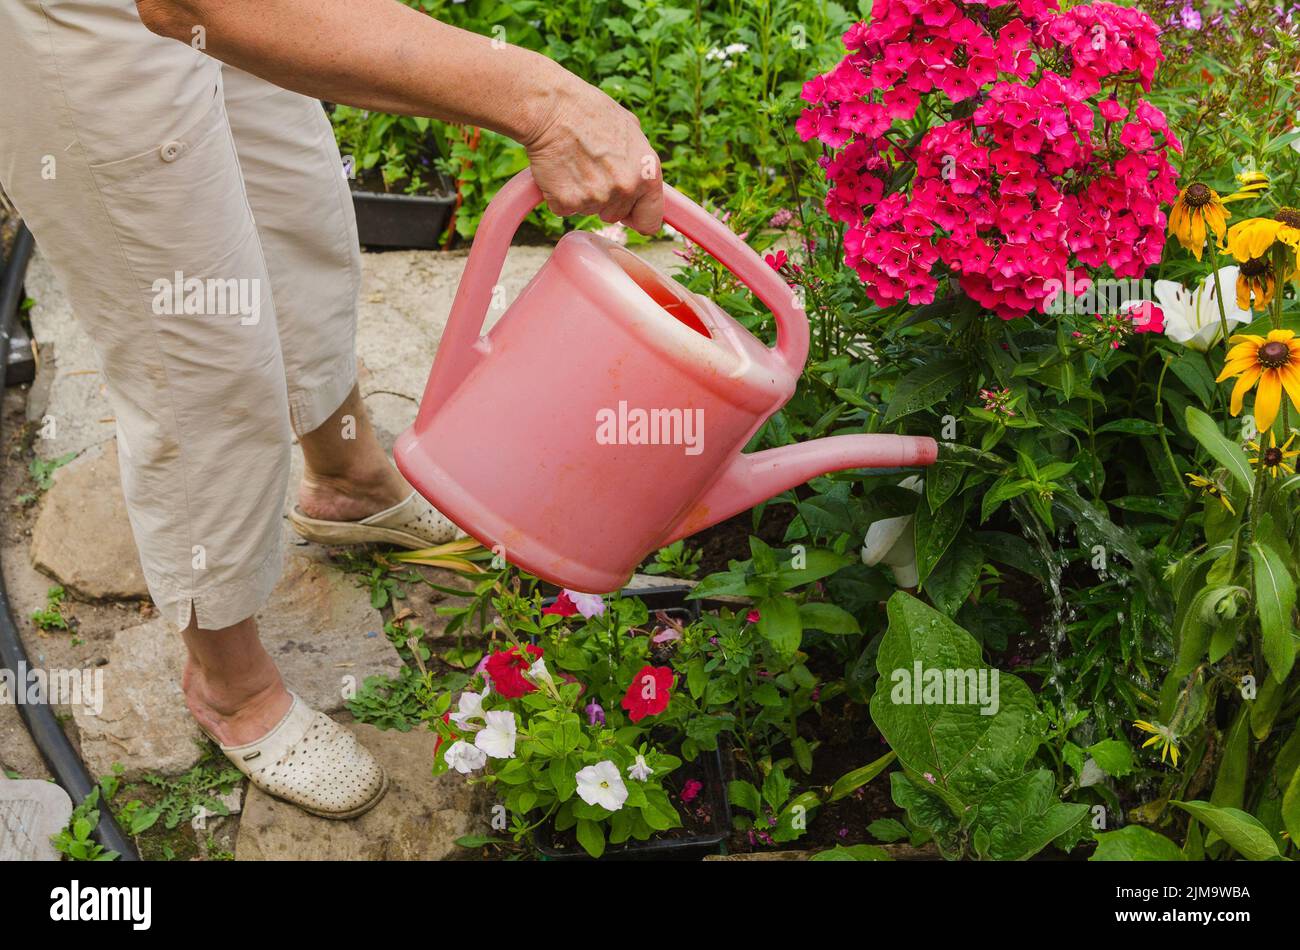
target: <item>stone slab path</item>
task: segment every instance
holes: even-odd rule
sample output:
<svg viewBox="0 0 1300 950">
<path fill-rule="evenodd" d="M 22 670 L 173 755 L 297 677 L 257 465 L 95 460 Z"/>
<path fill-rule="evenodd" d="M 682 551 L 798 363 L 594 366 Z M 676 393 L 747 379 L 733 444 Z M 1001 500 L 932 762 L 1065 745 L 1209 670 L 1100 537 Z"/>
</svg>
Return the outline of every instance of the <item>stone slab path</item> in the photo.
<svg viewBox="0 0 1300 950">
<path fill-rule="evenodd" d="M 66 792 L 59 786 L 49 782 L 29 779 L 11 781 L 0 772 L 0 862 L 30 860 L 50 861 L 60 859 L 49 838 L 67 825 L 73 810 L 72 802 Z"/>
</svg>

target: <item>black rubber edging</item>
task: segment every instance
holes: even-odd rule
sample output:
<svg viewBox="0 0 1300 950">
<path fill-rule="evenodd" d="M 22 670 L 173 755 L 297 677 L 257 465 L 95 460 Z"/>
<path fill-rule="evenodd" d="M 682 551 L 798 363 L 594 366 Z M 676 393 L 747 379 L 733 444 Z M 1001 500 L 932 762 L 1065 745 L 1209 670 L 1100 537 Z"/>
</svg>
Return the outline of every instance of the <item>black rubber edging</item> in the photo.
<svg viewBox="0 0 1300 950">
<path fill-rule="evenodd" d="M 40 703 L 16 703 L 37 748 L 56 779 L 77 805 L 93 792 L 96 785 L 43 695 Z M 34 248 L 34 240 L 26 225 L 20 222 L 9 257 L 0 276 L 0 393 L 4 392 L 11 333 L 16 323 L 27 266 Z M 2 573 L 0 573 L 0 665 L 13 671 L 32 668 L 13 617 Z M 140 859 L 132 841 L 125 835 L 113 817 L 108 803 L 101 800 L 95 838 L 105 849 L 118 852 L 121 860 L 135 861 Z"/>
</svg>

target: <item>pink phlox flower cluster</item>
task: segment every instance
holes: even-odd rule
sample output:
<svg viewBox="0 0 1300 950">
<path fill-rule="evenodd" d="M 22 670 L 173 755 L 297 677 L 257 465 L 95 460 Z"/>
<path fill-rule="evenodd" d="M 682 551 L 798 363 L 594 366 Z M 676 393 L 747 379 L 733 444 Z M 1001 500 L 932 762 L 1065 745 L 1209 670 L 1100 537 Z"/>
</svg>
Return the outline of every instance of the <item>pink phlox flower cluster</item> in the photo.
<svg viewBox="0 0 1300 950">
<path fill-rule="evenodd" d="M 1176 175 L 1165 149 L 1182 150 L 1160 109 L 1127 93 L 1137 83 L 1147 91 L 1161 56 L 1154 23 L 1142 12 L 1101 2 L 1057 12 L 1054 0 L 1015 0 L 957 5 L 947 0 L 876 0 L 871 23 L 857 23 L 843 37 L 848 54 L 833 70 L 806 83 L 798 133 L 829 147 L 822 163 L 830 185 L 825 205 L 832 218 L 846 224 L 845 263 L 856 270 L 868 296 L 878 305 L 930 303 L 945 276 L 980 305 L 1006 319 L 1044 310 L 1075 268 L 1110 268 L 1118 278 L 1139 276 L 1162 257 L 1166 220 L 1160 206 L 1177 197 Z M 924 100 L 930 113 L 949 114 L 912 145 L 900 125 L 914 118 Z"/>
</svg>

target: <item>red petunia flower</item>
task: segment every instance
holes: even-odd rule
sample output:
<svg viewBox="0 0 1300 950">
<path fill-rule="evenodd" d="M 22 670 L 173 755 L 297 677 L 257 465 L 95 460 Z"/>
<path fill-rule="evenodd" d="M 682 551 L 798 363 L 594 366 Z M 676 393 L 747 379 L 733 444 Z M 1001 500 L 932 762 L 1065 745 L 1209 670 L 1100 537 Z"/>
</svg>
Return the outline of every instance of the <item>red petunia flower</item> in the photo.
<svg viewBox="0 0 1300 950">
<path fill-rule="evenodd" d="M 578 613 L 578 607 L 571 599 L 566 590 L 562 590 L 554 602 L 541 610 L 542 615 L 557 615 L 563 617 L 569 617 Z"/>
<path fill-rule="evenodd" d="M 669 702 L 674 676 L 671 668 L 646 665 L 636 674 L 623 699 L 621 705 L 627 711 L 632 722 L 637 722 L 646 717 L 656 715 L 664 711 Z"/>
<path fill-rule="evenodd" d="M 536 690 L 536 686 L 521 675 L 528 670 L 534 661 L 543 656 L 543 650 L 539 647 L 531 644 L 524 647 L 525 654 L 521 655 L 517 647 L 512 647 L 508 650 L 494 652 L 486 662 L 486 671 L 497 693 L 507 699 L 514 699 Z"/>
<path fill-rule="evenodd" d="M 439 733 L 436 736 L 434 756 L 436 758 L 444 741 L 444 737 Z M 442 716 L 443 723 L 450 725 L 450 709 Z"/>
</svg>

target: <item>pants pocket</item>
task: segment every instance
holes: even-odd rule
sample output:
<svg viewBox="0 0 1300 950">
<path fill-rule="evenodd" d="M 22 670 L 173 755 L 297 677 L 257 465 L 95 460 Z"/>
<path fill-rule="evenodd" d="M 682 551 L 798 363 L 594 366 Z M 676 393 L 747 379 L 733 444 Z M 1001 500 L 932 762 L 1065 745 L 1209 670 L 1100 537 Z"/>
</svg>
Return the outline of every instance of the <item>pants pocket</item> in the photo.
<svg viewBox="0 0 1300 950">
<path fill-rule="evenodd" d="M 144 153 L 117 161 L 89 166 L 122 252 L 140 289 L 148 292 L 158 280 L 173 281 L 179 271 L 187 278 L 250 278 L 259 274 L 227 273 L 231 268 L 248 269 L 249 255 L 240 252 L 256 232 L 225 110 L 221 90 L 217 88 L 211 106 L 196 123 L 176 137 Z"/>
</svg>

